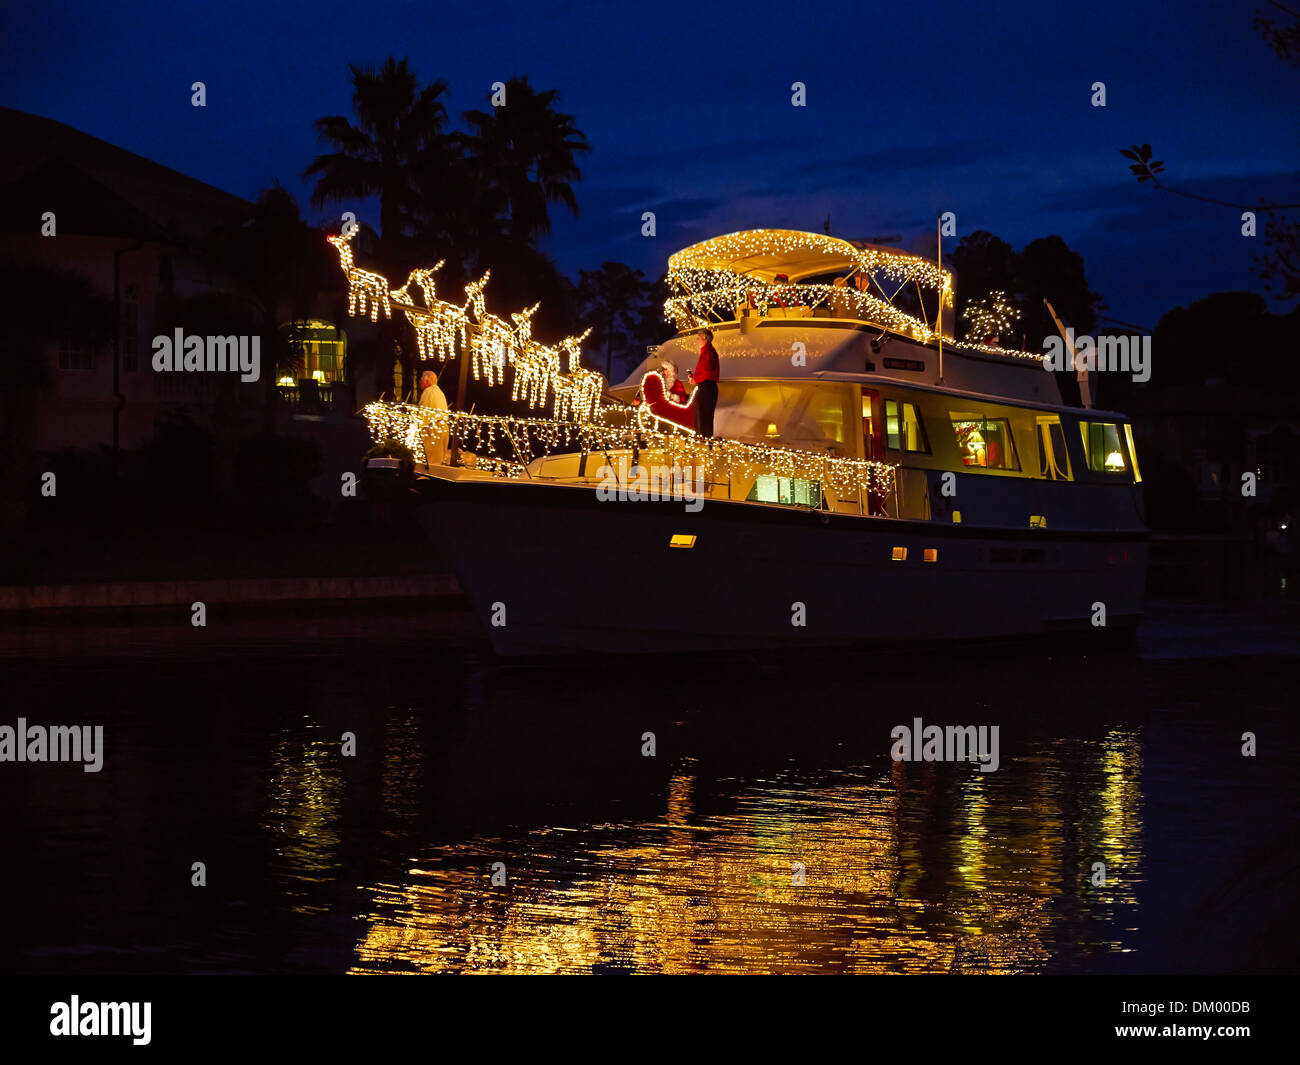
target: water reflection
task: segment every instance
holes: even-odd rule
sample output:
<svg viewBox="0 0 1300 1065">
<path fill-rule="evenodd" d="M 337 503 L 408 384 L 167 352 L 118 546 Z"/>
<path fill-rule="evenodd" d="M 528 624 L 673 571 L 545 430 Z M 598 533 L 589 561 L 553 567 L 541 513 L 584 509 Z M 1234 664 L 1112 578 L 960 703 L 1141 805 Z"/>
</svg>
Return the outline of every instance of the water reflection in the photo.
<svg viewBox="0 0 1300 1065">
<path fill-rule="evenodd" d="M 740 721 L 718 712 L 722 701 L 702 711 L 716 716 L 700 725 L 696 752 L 673 767 L 649 816 L 593 823 L 577 819 L 462 838 L 414 850 L 396 876 L 364 887 L 369 902 L 352 972 L 432 971 L 523 972 L 1037 972 L 1066 946 L 1074 962 L 1096 951 L 1122 950 L 1138 919 L 1134 890 L 1142 867 L 1140 730 L 1118 726 L 1086 738 L 1013 740 L 1014 761 L 1000 772 L 982 773 L 972 764 L 891 763 L 884 717 L 860 715 L 851 733 L 854 748 L 875 746 L 871 760 L 722 778 L 701 773 L 696 755 L 711 761 Z M 829 724 L 807 708 L 785 724 L 792 756 L 807 756 L 805 726 Z M 1093 884 L 1093 862 L 1105 862 L 1105 885 Z M 494 885 L 490 868 L 503 862 L 507 881 Z M 877 678 L 872 690 L 889 695 L 891 682 Z"/>
<path fill-rule="evenodd" d="M 1295 906 L 1293 829 L 1300 750 L 1296 723 L 1270 693 L 1291 681 L 1294 657 L 1164 661 L 1133 652 L 1085 658 L 985 655 L 690 666 L 643 676 L 633 667 L 528 671 L 488 669 L 463 645 L 433 647 L 424 632 L 369 642 L 354 632 L 338 644 L 238 646 L 182 660 L 175 651 L 82 664 L 3 661 L 13 704 L 34 721 L 104 723 L 107 755 L 102 774 L 63 773 L 58 766 L 11 766 L 0 778 L 5 853 L 30 856 L 15 884 L 25 901 L 10 941 L 20 971 L 1006 973 L 1143 969 L 1286 968 Z M 984 774 L 972 763 L 892 763 L 890 729 L 919 715 L 926 723 L 1000 726 L 1000 769 Z M 1246 722 L 1269 742 L 1253 763 L 1237 753 Z M 188 886 L 190 862 L 207 861 L 210 883 L 201 896 Z M 656 757 L 641 756 L 645 733 L 655 733 Z M 355 737 L 356 757 L 341 757 L 343 735 Z"/>
</svg>

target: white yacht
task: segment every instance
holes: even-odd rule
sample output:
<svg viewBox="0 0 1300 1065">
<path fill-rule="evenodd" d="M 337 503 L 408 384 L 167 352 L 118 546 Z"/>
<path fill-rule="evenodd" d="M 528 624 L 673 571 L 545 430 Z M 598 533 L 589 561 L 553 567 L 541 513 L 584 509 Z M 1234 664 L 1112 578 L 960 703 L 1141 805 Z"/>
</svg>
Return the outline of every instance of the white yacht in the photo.
<svg viewBox="0 0 1300 1065">
<path fill-rule="evenodd" d="M 603 392 L 598 375 L 579 369 L 574 344 L 567 375 L 556 351 L 531 342 L 523 314 L 512 329 L 485 312 L 479 288 L 462 309 L 443 304 L 439 338 L 459 328 L 467 365 L 508 385 L 512 358 L 516 399 L 549 373 L 557 407 L 555 418 L 471 420 L 463 411 L 428 416 L 390 404 L 367 410 L 377 436 L 451 437 L 450 458 L 417 468 L 426 527 L 443 547 L 496 652 L 508 656 L 726 651 L 1032 638 L 1074 649 L 1084 639 L 1133 629 L 1141 613 L 1147 554 L 1139 469 L 1128 419 L 1120 413 L 1066 406 L 1040 355 L 953 338 L 953 278 L 932 260 L 819 234 L 767 229 L 728 234 L 687 248 L 670 258 L 668 313 L 681 329 L 622 383 Z M 674 400 L 666 388 L 670 361 L 684 378 L 697 361 L 702 324 L 712 331 L 721 371 L 713 441 L 692 432 L 693 403 Z M 417 307 L 411 322 L 428 327 L 429 307 Z"/>
</svg>

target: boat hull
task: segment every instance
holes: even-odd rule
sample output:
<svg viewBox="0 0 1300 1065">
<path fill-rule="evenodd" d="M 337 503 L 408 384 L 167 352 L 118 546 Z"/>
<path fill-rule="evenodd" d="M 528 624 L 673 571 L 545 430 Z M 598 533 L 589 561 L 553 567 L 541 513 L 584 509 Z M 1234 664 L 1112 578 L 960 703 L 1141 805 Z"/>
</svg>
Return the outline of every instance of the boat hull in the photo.
<svg viewBox="0 0 1300 1065">
<path fill-rule="evenodd" d="M 431 476 L 419 478 L 422 523 L 442 547 L 498 655 L 509 657 L 765 649 L 790 652 L 801 648 L 1045 637 L 1072 651 L 1083 639 L 1132 629 L 1140 618 L 1147 560 L 1147 533 L 1139 529 L 1120 532 L 1006 529 L 846 515 L 782 506 L 708 500 L 693 514 L 683 502 L 601 499 L 592 487 L 493 480 L 454 480 Z M 674 536 L 695 537 L 690 548 L 670 547 Z"/>
</svg>

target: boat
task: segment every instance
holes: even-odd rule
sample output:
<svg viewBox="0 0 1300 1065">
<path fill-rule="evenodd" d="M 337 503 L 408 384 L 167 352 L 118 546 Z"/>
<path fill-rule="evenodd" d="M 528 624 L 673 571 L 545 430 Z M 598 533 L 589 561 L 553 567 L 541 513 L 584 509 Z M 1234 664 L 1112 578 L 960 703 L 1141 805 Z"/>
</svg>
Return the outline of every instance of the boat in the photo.
<svg viewBox="0 0 1300 1065">
<path fill-rule="evenodd" d="M 804 652 L 810 648 L 881 648 L 937 642 L 1043 643 L 1074 652 L 1084 640 L 1133 632 L 1141 617 L 1148 549 L 1140 471 L 1129 420 L 1122 413 L 1067 405 L 1040 355 L 953 335 L 954 278 L 938 261 L 819 233 L 762 228 L 715 237 L 682 250 L 669 259 L 667 315 L 679 328 L 617 386 L 581 366 L 579 337 L 550 348 L 531 339 L 528 310 L 507 323 L 485 311 L 482 284 L 470 285 L 464 305 L 412 298 L 410 284 L 387 295 L 413 321 L 425 358 L 461 357 L 463 368 L 546 410 L 537 417 L 474 414 L 381 403 L 366 408 L 375 437 L 405 440 L 420 458 L 430 439 L 441 439 L 448 459 L 416 465 L 421 521 L 442 548 L 496 653 L 507 658 L 679 652 Z M 665 366 L 694 367 L 703 326 L 711 330 L 722 371 L 712 440 L 693 432 L 693 408 L 667 394 Z M 373 296 L 377 275 L 361 272 Z"/>
</svg>

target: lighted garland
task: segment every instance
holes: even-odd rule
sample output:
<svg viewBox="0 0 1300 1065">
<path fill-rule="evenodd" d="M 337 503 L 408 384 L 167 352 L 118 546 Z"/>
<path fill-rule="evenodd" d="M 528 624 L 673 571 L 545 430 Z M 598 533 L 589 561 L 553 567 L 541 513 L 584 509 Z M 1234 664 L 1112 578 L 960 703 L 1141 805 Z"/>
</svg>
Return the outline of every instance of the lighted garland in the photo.
<svg viewBox="0 0 1300 1065">
<path fill-rule="evenodd" d="M 786 258 L 796 253 L 810 251 L 825 256 L 842 258 L 864 272 L 881 275 L 900 283 L 915 281 L 938 291 L 951 288 L 951 275 L 933 262 L 920 256 L 876 248 L 862 248 L 848 241 L 827 235 L 782 229 L 760 229 L 732 233 L 710 239 L 673 254 L 668 263 L 669 280 L 692 271 L 712 271 L 720 269 L 731 270 L 731 264 L 758 257 Z"/>
<path fill-rule="evenodd" d="M 953 307 L 954 293 L 951 274 L 931 261 L 918 256 L 875 248 L 860 248 L 850 242 L 827 235 L 771 229 L 738 232 L 714 238 L 678 252 L 670 258 L 667 279 L 673 293 L 665 303 L 665 315 L 682 331 L 719 319 L 732 320 L 740 307 L 747 306 L 766 317 L 776 307 L 815 309 L 824 305 L 841 305 L 845 317 L 859 318 L 926 344 L 941 341 L 954 348 L 974 350 L 1003 357 L 1041 361 L 1043 355 L 941 336 L 929 323 L 894 306 L 886 294 L 879 296 L 846 286 L 767 280 L 743 269 L 745 261 L 770 257 L 775 261 L 802 252 L 813 252 L 837 261 L 847 269 L 871 279 L 879 287 L 879 276 L 903 286 L 914 281 L 940 293 L 944 307 Z"/>
<path fill-rule="evenodd" d="M 821 453 L 732 440 L 705 438 L 649 413 L 643 405 L 636 415 L 636 424 L 620 425 L 472 413 L 445 409 L 376 401 L 362 409 L 374 440 L 400 442 L 418 455 L 427 443 L 444 437 L 459 448 L 474 454 L 473 467 L 496 477 L 520 479 L 535 459 L 558 454 L 582 453 L 596 455 L 636 450 L 644 460 L 662 454 L 666 464 L 701 470 L 710 479 L 726 474 L 744 481 L 767 475 L 817 482 L 841 495 L 854 495 L 860 490 L 882 495 L 893 491 L 896 465 L 831 456 Z M 514 461 L 491 454 L 500 448 L 510 448 Z"/>
</svg>

